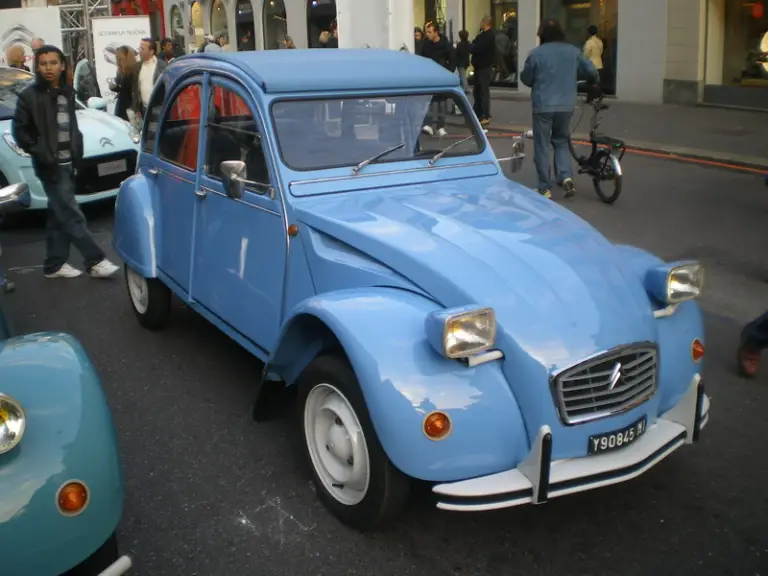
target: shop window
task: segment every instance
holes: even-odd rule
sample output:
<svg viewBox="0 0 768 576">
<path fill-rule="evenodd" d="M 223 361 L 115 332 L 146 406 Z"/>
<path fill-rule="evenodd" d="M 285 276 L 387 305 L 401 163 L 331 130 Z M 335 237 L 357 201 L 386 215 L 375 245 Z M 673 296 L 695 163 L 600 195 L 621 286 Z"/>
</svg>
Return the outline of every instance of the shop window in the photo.
<svg viewBox="0 0 768 576">
<path fill-rule="evenodd" d="M 229 39 L 231 44 L 236 45 L 238 51 L 255 50 L 255 43 L 253 34 L 254 28 L 254 21 L 253 6 L 250 0 L 239 0 L 237 4 L 236 19 L 237 33 L 237 37 Z"/>
<path fill-rule="evenodd" d="M 597 27 L 598 46 L 602 45 L 600 57 L 602 62 L 601 81 L 605 92 L 609 94 L 615 94 L 616 88 L 618 9 L 619 0 L 597 0 L 585 1 L 565 0 L 541 0 L 541 20 L 549 18 L 558 20 L 564 28 L 567 42 L 571 43 L 583 50 L 589 37 L 587 29 L 591 26 Z"/>
<path fill-rule="evenodd" d="M 308 48 L 317 48 L 337 46 L 337 43 L 330 39 L 335 36 L 337 11 L 335 0 L 307 0 Z"/>
<path fill-rule="evenodd" d="M 264 0 L 263 9 L 264 45 L 264 49 L 278 49 L 283 47 L 283 41 L 287 35 L 287 16 L 285 6 L 283 0 Z"/>
<path fill-rule="evenodd" d="M 225 3 L 221 0 L 215 0 L 211 7 L 211 34 L 217 39 L 228 36 L 228 28 L 227 13 Z"/>
<path fill-rule="evenodd" d="M 707 83 L 731 86 L 768 88 L 768 13 L 763 2 L 726 2 L 712 2 L 708 19 L 710 47 L 708 51 L 707 76 Z"/>
</svg>

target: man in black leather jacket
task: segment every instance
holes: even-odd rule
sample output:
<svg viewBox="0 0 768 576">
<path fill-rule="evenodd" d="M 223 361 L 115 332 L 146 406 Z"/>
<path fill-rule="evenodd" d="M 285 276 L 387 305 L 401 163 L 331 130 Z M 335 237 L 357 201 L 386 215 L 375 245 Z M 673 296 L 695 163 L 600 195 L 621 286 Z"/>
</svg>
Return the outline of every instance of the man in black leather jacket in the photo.
<svg viewBox="0 0 768 576">
<path fill-rule="evenodd" d="M 68 264 L 70 244 L 74 244 L 84 257 L 86 269 L 92 277 L 101 278 L 110 276 L 119 269 L 107 259 L 89 232 L 85 218 L 76 200 L 74 174 L 83 157 L 83 137 L 77 125 L 75 93 L 66 80 L 66 59 L 59 48 L 46 45 L 36 51 L 34 61 L 35 79 L 18 97 L 14 120 L 12 124 L 13 136 L 19 146 L 31 156 L 35 172 L 42 184 L 48 200 L 48 215 L 46 229 L 46 257 L 43 268 L 47 278 L 74 278 L 82 273 Z"/>
<path fill-rule="evenodd" d="M 481 125 L 485 126 L 489 124 L 491 115 L 490 108 L 490 86 L 493 74 L 493 64 L 496 59 L 496 45 L 495 34 L 492 28 L 490 16 L 484 16 L 481 22 L 481 27 L 480 31 L 471 44 L 472 63 L 474 71 L 473 107 Z"/>
</svg>

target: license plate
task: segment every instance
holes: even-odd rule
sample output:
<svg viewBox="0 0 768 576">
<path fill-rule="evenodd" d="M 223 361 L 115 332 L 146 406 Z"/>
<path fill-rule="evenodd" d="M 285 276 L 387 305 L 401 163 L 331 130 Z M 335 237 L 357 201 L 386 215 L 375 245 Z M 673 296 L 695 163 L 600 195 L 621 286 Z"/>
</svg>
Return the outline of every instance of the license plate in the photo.
<svg viewBox="0 0 768 576">
<path fill-rule="evenodd" d="M 127 171 L 127 163 L 125 159 L 124 159 L 101 163 L 97 165 L 98 175 L 101 177 L 116 174 Z"/>
<path fill-rule="evenodd" d="M 588 440 L 588 453 L 589 455 L 612 451 L 623 448 L 633 443 L 646 432 L 647 422 L 647 417 L 644 416 L 632 424 L 622 429 L 606 433 L 594 435 L 590 436 Z"/>
</svg>

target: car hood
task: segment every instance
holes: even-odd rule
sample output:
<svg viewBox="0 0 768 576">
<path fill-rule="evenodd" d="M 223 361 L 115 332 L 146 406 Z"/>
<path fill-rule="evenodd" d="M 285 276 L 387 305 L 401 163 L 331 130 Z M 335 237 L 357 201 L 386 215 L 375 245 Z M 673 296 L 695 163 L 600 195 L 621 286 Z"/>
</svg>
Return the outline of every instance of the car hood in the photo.
<svg viewBox="0 0 768 576">
<path fill-rule="evenodd" d="M 77 111 L 78 126 L 83 136 L 85 156 L 93 156 L 109 154 L 128 149 L 134 149 L 138 151 L 138 144 L 132 142 L 130 126 L 123 120 L 106 112 L 95 110 L 87 109 Z"/>
<path fill-rule="evenodd" d="M 363 192 L 309 199 L 297 206 L 299 220 L 319 233 L 343 242 L 407 278 L 445 307 L 475 304 L 494 308 L 498 326 L 497 346 L 510 352 L 523 352 L 549 370 L 573 364 L 590 355 L 622 344 L 655 340 L 655 329 L 650 302 L 637 275 L 623 265 L 619 251 L 591 226 L 566 209 L 513 182 L 494 179 L 487 184 L 443 183 L 379 190 L 374 194 Z"/>
</svg>

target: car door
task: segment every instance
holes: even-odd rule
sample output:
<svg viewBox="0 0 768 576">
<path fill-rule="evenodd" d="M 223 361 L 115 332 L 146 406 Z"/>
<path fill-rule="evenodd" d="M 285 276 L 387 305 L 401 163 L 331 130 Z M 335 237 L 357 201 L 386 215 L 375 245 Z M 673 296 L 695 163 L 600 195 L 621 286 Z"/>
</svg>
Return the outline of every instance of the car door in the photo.
<svg viewBox="0 0 768 576">
<path fill-rule="evenodd" d="M 271 350 L 278 333 L 286 263 L 287 235 L 279 193 L 269 160 L 269 151 L 265 140 L 263 148 L 261 136 L 263 125 L 254 103 L 243 87 L 225 79 L 213 77 L 206 104 L 206 124 L 201 142 L 205 147 L 205 156 L 200 175 L 200 194 L 198 198 L 193 265 L 192 298 L 249 340 L 266 351 Z M 226 160 L 240 160 L 246 163 L 246 179 L 253 183 L 247 185 L 242 198 L 235 199 L 228 196 L 222 183 L 220 165 Z"/>
<path fill-rule="evenodd" d="M 191 257 L 193 245 L 194 217 L 199 174 L 198 167 L 203 148 L 199 146 L 201 126 L 201 103 L 203 92 L 203 76 L 198 76 L 184 83 L 175 93 L 171 94 L 159 127 L 159 136 L 156 149 L 155 172 L 156 188 L 158 192 L 158 201 L 156 207 L 156 234 L 159 239 L 157 256 L 158 268 L 180 288 L 181 292 L 188 293 L 191 279 Z"/>
</svg>

